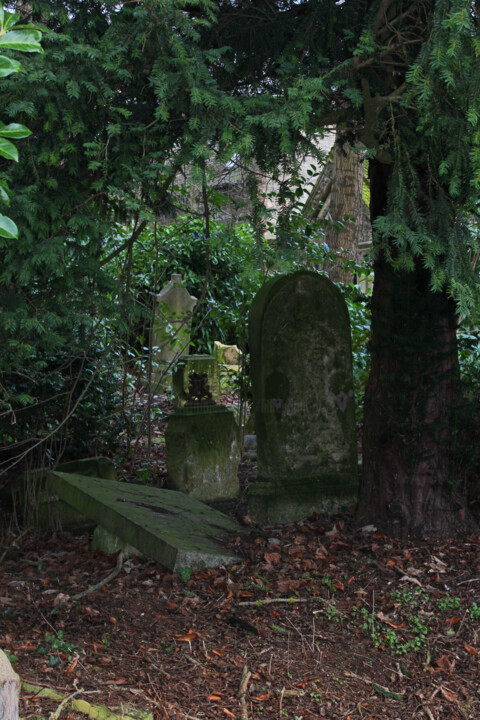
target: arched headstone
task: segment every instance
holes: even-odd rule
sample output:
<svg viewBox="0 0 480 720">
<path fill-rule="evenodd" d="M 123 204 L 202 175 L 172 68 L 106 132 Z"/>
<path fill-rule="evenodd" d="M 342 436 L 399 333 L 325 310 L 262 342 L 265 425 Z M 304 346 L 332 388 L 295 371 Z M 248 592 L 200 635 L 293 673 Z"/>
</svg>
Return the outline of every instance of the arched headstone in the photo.
<svg viewBox="0 0 480 720">
<path fill-rule="evenodd" d="M 303 518 L 314 512 L 335 511 L 356 501 L 357 485 L 357 460 L 350 327 L 347 307 L 339 289 L 325 277 L 312 272 L 302 271 L 286 276 L 278 276 L 267 282 L 254 299 L 249 317 L 249 336 L 253 407 L 257 437 L 258 480 L 250 489 L 248 499 L 250 513 L 260 522 L 269 523 L 286 522 Z"/>
</svg>

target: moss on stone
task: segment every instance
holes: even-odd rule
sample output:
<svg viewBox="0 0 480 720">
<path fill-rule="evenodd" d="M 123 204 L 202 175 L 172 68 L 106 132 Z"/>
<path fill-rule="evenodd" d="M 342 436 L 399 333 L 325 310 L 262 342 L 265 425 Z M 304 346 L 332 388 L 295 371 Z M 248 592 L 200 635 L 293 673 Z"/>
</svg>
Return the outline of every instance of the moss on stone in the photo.
<svg viewBox="0 0 480 720">
<path fill-rule="evenodd" d="M 249 336 L 253 406 L 258 444 L 258 477 L 264 485 L 263 490 L 253 487 L 249 493 L 251 510 L 260 521 L 266 521 L 270 513 L 260 509 L 268 505 L 266 498 L 270 489 L 273 505 L 280 507 L 282 500 L 290 507 L 284 514 L 293 519 L 295 502 L 299 519 L 311 500 L 310 511 L 322 509 L 331 494 L 326 489 L 332 478 L 337 498 L 352 497 L 352 482 L 356 486 L 357 459 L 350 331 L 348 310 L 339 289 L 326 278 L 315 273 L 301 271 L 287 276 L 272 278 L 258 293 L 252 304 L 249 321 Z M 288 490 L 294 483 L 295 497 Z"/>
<path fill-rule="evenodd" d="M 233 412 L 222 406 L 207 406 L 195 408 L 183 408 L 170 416 L 165 436 L 168 483 L 171 489 L 178 490 L 204 502 L 212 502 L 236 498 L 239 492 L 238 475 L 238 467 L 240 459 L 240 446 L 237 426 Z"/>
</svg>

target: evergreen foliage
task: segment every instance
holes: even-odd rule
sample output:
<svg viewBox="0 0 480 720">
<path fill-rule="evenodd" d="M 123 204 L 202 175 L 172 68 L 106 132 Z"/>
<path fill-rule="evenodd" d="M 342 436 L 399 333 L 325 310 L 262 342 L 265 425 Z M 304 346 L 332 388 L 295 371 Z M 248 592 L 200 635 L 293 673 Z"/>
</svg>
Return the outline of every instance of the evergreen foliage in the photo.
<svg viewBox="0 0 480 720">
<path fill-rule="evenodd" d="M 269 151 L 293 147 L 285 139 L 292 128 L 303 127 L 308 138 L 328 123 L 336 123 L 352 141 L 368 147 L 367 156 L 393 165 L 394 171 L 390 191 L 390 211 L 376 220 L 376 247 L 384 251 L 395 268 L 411 270 L 418 258 L 430 272 L 432 290 L 447 289 L 456 300 L 461 314 L 472 312 L 478 307 L 478 282 L 469 260 L 469 248 L 478 249 L 478 240 L 468 232 L 468 220 L 478 201 L 480 162 L 479 34 L 476 4 L 468 0 L 442 0 L 413 3 L 392 0 L 301 1 L 261 2 L 225 0 L 219 3 L 219 22 L 210 29 L 207 42 L 215 41 L 231 47 L 226 56 L 235 68 L 235 81 L 252 103 L 258 101 L 271 109 L 257 119 L 256 130 Z M 226 77 L 227 86 L 233 83 L 231 74 Z"/>
<path fill-rule="evenodd" d="M 210 221 L 207 165 L 213 158 L 223 163 L 235 156 L 256 163 L 259 171 L 295 171 L 294 152 L 310 147 L 322 129 L 336 123 L 349 144 L 366 146 L 371 178 L 371 197 L 377 264 L 385 259 L 396 271 L 416 280 L 415 293 L 423 292 L 424 277 L 429 292 L 454 297 L 461 316 L 475 311 L 479 305 L 477 277 L 471 259 L 478 251 L 478 233 L 468 220 L 477 210 L 480 181 L 480 131 L 478 6 L 470 0 L 342 0 L 146 0 L 142 2 L 33 0 L 24 6 L 32 16 L 24 19 L 42 25 L 44 53 L 23 59 L 25 73 L 2 75 L 4 112 L 14 124 L 27 124 L 33 133 L 24 140 L 19 163 L 1 162 L 2 177 L 12 190 L 9 213 L 19 228 L 19 238 L 0 238 L 0 394 L 4 438 L 33 445 L 65 425 L 94 386 L 110 352 L 138 319 L 137 288 L 131 280 L 141 233 L 175 212 L 182 187 L 175 187 L 180 169 L 188 164 L 206 199 L 202 229 L 193 227 L 192 252 L 207 246 L 205 268 L 216 293 L 207 253 L 215 249 L 217 228 Z M 279 245 L 286 258 L 308 246 L 311 229 L 289 236 L 289 198 L 297 192 L 290 187 L 283 195 L 286 205 L 281 217 Z M 254 205 L 253 222 L 258 238 L 266 223 L 259 202 Z M 427 300 L 425 313 L 449 306 Z M 385 175 L 385 186 L 379 194 L 379 167 Z M 186 250 L 178 264 L 188 269 Z M 401 336 L 401 321 L 394 330 Z M 163 255 L 159 267 L 168 266 Z"/>
<path fill-rule="evenodd" d="M 31 25 L 24 26 L 18 25 L 19 15 L 6 12 L 0 3 L 0 51 L 37 52 L 43 52 L 40 43 L 41 33 Z M 6 125 L 0 121 L 0 156 L 4 158 L 18 162 L 18 151 L 11 139 L 21 139 L 30 136 L 30 131 L 24 126 L 17 123 L 10 123 Z M 7 56 L 0 55 L 0 79 L 23 71 L 21 63 Z M 14 222 L 8 217 L 0 214 L 0 237 L 12 239 L 18 237 L 18 229 Z M 9 206 L 10 199 L 8 185 L 4 180 L 0 180 L 0 201 Z"/>
<path fill-rule="evenodd" d="M 213 149 L 212 141 L 219 133 L 220 122 L 212 108 L 222 106 L 221 113 L 229 113 L 229 100 L 217 90 L 207 66 L 217 61 L 222 53 L 200 51 L 197 46 L 198 28 L 211 19 L 213 4 L 207 0 L 198 2 L 203 18 L 190 17 L 182 0 L 119 5 L 115 3 L 37 1 L 25 5 L 32 16 L 26 19 L 42 24 L 45 54 L 25 60 L 25 72 L 20 78 L 3 77 L 4 110 L 15 123 L 28 123 L 31 132 L 17 167 L 1 167 L 12 188 L 10 214 L 20 229 L 18 240 L 3 237 L 0 247 L 2 266 L 0 274 L 0 355 L 1 409 L 5 439 L 23 442 L 29 437 L 34 445 L 48 423 L 52 432 L 74 414 L 87 367 L 96 376 L 112 346 L 112 333 L 128 332 L 131 309 L 128 278 L 129 254 L 120 275 L 122 286 L 110 275 L 107 259 L 118 250 L 114 240 L 123 233 L 125 249 L 131 248 L 143 229 L 171 207 L 171 189 L 180 167 L 191 162 L 201 168 Z M 43 421 L 31 422 L 33 405 Z"/>
</svg>

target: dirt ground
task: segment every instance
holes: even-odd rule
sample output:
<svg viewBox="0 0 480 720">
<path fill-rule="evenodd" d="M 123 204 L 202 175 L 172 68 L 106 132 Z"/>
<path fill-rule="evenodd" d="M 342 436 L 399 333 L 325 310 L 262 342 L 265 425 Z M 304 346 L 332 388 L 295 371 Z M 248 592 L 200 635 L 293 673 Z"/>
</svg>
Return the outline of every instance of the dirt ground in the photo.
<svg viewBox="0 0 480 720">
<path fill-rule="evenodd" d="M 434 541 L 404 544 L 373 532 L 352 532 L 348 518 L 317 517 L 287 526 L 258 529 L 230 541 L 243 560 L 235 565 L 190 573 L 189 568 L 173 574 L 147 559 L 127 559 L 113 579 L 102 587 L 76 598 L 106 578 L 115 566 L 115 558 L 91 553 L 89 535 L 29 534 L 16 538 L 5 530 L 0 547 L 0 646 L 8 652 L 23 682 L 19 714 L 24 718 L 111 718 L 97 707 L 108 708 L 115 718 L 139 717 L 138 712 L 149 712 L 156 719 L 272 718 L 350 720 L 376 720 L 417 718 L 478 720 L 480 713 L 480 538 L 444 544 Z M 56 690 L 54 698 L 41 697 L 40 687 Z"/>
<path fill-rule="evenodd" d="M 20 716 L 25 719 L 84 720 L 87 716 L 101 720 L 211 720 L 216 719 L 265 720 L 324 718 L 328 720 L 476 720 L 480 719 L 480 536 L 446 543 L 433 538 L 426 542 L 404 543 L 379 534 L 371 527 L 356 532 L 350 517 L 314 516 L 303 522 L 268 528 L 251 526 L 247 535 L 230 538 L 231 547 L 242 560 L 231 566 L 192 572 L 186 567 L 173 574 L 146 558 L 118 558 L 91 553 L 91 531 L 80 534 L 26 531 L 13 527 L 9 513 L 0 514 L 0 648 L 6 650 L 22 681 Z M 166 476 L 163 435 L 169 408 L 162 400 L 149 459 L 142 439 L 136 443 L 135 462 L 124 463 L 122 476 L 131 481 L 144 481 L 153 466 L 156 474 L 146 480 L 163 487 Z M 255 479 L 254 461 L 245 459 L 239 470 L 242 491 Z M 241 503 L 235 513 L 242 516 Z"/>
</svg>

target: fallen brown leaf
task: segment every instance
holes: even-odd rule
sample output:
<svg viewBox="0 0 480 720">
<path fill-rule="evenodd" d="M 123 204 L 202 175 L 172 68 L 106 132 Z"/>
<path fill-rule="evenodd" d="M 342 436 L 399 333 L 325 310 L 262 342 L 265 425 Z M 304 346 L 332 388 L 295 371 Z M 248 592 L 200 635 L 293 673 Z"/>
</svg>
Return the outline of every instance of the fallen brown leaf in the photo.
<svg viewBox="0 0 480 720">
<path fill-rule="evenodd" d="M 445 698 L 447 700 L 450 702 L 454 702 L 458 699 L 458 694 L 442 686 L 441 685 L 440 690 L 442 694 Z"/>
<path fill-rule="evenodd" d="M 197 639 L 197 634 L 191 630 L 184 634 L 175 634 L 174 636 L 178 641 L 185 642 L 192 642 L 196 637 Z"/>
</svg>

